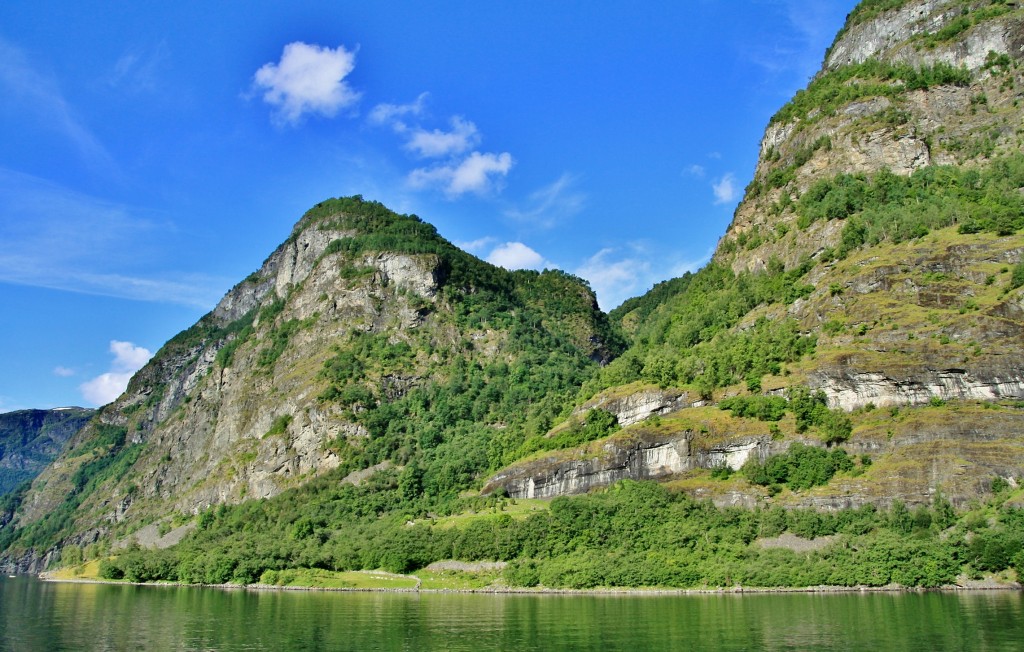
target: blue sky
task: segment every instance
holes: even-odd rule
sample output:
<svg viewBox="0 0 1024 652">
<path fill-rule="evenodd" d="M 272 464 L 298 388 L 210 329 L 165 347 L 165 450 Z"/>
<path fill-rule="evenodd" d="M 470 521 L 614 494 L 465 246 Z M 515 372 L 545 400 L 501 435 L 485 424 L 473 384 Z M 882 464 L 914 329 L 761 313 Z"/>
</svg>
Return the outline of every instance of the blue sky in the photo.
<svg viewBox="0 0 1024 652">
<path fill-rule="evenodd" d="M 606 309 L 707 261 L 754 169 L 759 141 L 769 118 L 814 72 L 854 1 L 699 0 L 672 2 L 254 2 L 92 3 L 39 1 L 0 3 L 0 361 L 0 410 L 109 402 L 150 354 L 213 307 L 226 290 L 258 267 L 308 207 L 328 197 L 358 194 L 431 221 L 445 237 L 481 257 L 508 267 L 557 267 L 588 279 Z"/>
</svg>

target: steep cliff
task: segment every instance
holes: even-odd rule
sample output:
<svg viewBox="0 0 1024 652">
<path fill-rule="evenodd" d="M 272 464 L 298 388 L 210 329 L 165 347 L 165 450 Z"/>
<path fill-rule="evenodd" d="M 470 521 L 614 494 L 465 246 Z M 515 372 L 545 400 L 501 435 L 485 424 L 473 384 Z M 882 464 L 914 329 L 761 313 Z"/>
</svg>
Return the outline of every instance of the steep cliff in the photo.
<svg viewBox="0 0 1024 652">
<path fill-rule="evenodd" d="M 417 217 L 398 215 L 360 197 L 330 200 L 311 209 L 260 269 L 230 291 L 211 313 L 167 343 L 116 402 L 104 408 L 24 494 L 1 503 L 0 548 L 4 568 L 39 569 L 66 547 L 89 546 L 94 558 L 132 542 L 170 546 L 192 531 L 170 565 L 151 576 L 196 582 L 255 581 L 265 569 L 304 567 L 407 569 L 438 555 L 520 554 L 483 526 L 445 533 L 419 522 L 482 504 L 496 510 L 503 497 L 544 498 L 588 492 L 623 480 L 650 479 L 721 505 L 818 510 L 891 505 L 896 520 L 910 506 L 935 505 L 935 517 L 1024 478 L 1024 109 L 1024 9 L 1011 2 L 947 0 L 866 0 L 852 12 L 815 79 L 774 116 L 766 130 L 753 180 L 710 264 L 602 315 L 587 284 L 562 272 L 505 272 L 458 250 Z M 572 514 L 577 503 L 557 502 L 559 514 Z"/>
<path fill-rule="evenodd" d="M 505 448 L 515 450 L 528 435 L 544 432 L 580 383 L 621 346 L 585 283 L 562 272 L 506 272 L 461 252 L 416 217 L 400 215 L 357 197 L 326 201 L 311 209 L 260 269 L 230 291 L 212 312 L 173 339 L 133 378 L 126 392 L 72 439 L 65 453 L 42 474 L 22 500 L 2 542 L 18 550 L 33 550 L 37 561 L 45 549 L 68 543 L 87 544 L 132 532 L 151 521 L 185 520 L 212 505 L 273 496 L 329 472 L 338 478 L 367 469 L 411 467 L 415 479 L 439 495 L 454 495 L 494 466 Z"/>
<path fill-rule="evenodd" d="M 863 1 L 850 15 L 815 78 L 772 118 L 763 138 L 754 177 L 708 268 L 658 286 L 648 295 L 627 302 L 611 315 L 632 337 L 632 347 L 585 388 L 586 405 L 605 405 L 626 424 L 719 401 L 728 396 L 785 396 L 796 386 L 818 392 L 835 414 L 814 427 L 756 419 L 725 438 L 725 446 L 748 446 L 754 428 L 762 460 L 798 441 L 820 446 L 846 441 L 846 449 L 873 455 L 875 464 L 855 481 L 835 480 L 812 496 L 783 494 L 771 501 L 829 507 L 891 502 L 928 503 L 939 491 L 961 504 L 986 492 L 993 480 L 1024 477 L 1024 264 L 1024 64 L 1024 11 L 1017 3 L 949 0 Z M 571 455 L 521 463 L 493 477 L 490 487 L 523 496 L 582 492 L 621 477 L 681 478 L 689 490 L 724 503 L 756 504 L 767 499 L 756 486 L 717 482 L 701 471 L 717 464 L 722 442 L 702 443 L 689 426 L 673 434 L 660 427 L 658 438 L 626 453 L 613 436 L 599 452 L 581 447 Z M 651 445 L 679 451 L 670 464 L 649 460 Z M 652 386 L 666 396 L 688 395 L 704 401 L 651 401 Z M 701 418 L 707 426 L 722 421 L 712 411 Z"/>
</svg>

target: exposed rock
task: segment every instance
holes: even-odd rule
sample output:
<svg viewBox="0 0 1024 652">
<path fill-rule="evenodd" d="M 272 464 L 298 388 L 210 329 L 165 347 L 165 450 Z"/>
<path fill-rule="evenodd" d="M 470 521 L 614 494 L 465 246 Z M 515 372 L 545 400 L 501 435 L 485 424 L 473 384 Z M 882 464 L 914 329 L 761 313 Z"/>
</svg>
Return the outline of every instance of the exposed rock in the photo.
<svg viewBox="0 0 1024 652">
<path fill-rule="evenodd" d="M 1022 40 L 1020 19 L 983 23 L 971 29 L 961 38 L 929 49 L 915 47 L 911 37 L 940 31 L 947 24 L 961 17 L 962 5 L 954 0 L 918 0 L 896 10 L 887 12 L 875 19 L 854 26 L 839 37 L 829 52 L 824 69 L 830 70 L 882 56 L 914 65 L 930 64 L 941 61 L 957 67 L 963 66 L 976 71 L 984 65 L 988 52 L 1010 52 L 1020 57 Z"/>
<path fill-rule="evenodd" d="M 880 407 L 898 405 L 917 405 L 926 403 L 934 399 L 945 400 L 994 400 L 1006 398 L 1024 399 L 1024 369 L 1006 370 L 1006 375 L 988 374 L 981 379 L 963 369 L 909 369 L 903 377 L 895 378 L 881 372 L 875 372 L 846 368 L 825 368 L 814 371 L 811 375 L 811 386 L 824 391 L 829 398 L 830 406 L 850 411 L 871 404 Z"/>
<path fill-rule="evenodd" d="M 602 409 L 615 415 L 620 426 L 628 426 L 644 420 L 653 415 L 664 415 L 692 405 L 688 393 L 677 390 L 662 390 L 652 386 L 648 386 L 624 395 L 602 393 L 589 400 L 574 410 L 573 415 L 581 415 L 592 409 Z"/>
<path fill-rule="evenodd" d="M 770 454 L 772 443 L 769 436 L 754 438 L 744 437 L 708 445 L 691 431 L 668 434 L 656 434 L 642 430 L 631 432 L 629 437 L 614 437 L 599 444 L 574 451 L 564 451 L 516 464 L 492 476 L 481 492 L 487 494 L 502 489 L 512 498 L 547 498 L 562 495 L 585 493 L 593 488 L 606 486 L 623 479 L 641 480 L 664 479 L 698 468 L 710 468 L 724 464 L 735 470 L 740 468 L 752 454 L 763 460 Z"/>
<path fill-rule="evenodd" d="M 188 534 L 194 530 L 196 526 L 195 522 L 190 522 L 171 529 L 161 534 L 160 525 L 155 523 L 144 526 L 128 537 L 114 544 L 114 550 L 127 547 L 133 543 L 145 548 L 165 549 L 177 544 Z"/>
<path fill-rule="evenodd" d="M 342 484 L 349 484 L 358 486 L 377 472 L 392 468 L 392 463 L 388 460 L 371 466 L 365 469 L 354 471 L 345 476 L 341 481 Z"/>
</svg>

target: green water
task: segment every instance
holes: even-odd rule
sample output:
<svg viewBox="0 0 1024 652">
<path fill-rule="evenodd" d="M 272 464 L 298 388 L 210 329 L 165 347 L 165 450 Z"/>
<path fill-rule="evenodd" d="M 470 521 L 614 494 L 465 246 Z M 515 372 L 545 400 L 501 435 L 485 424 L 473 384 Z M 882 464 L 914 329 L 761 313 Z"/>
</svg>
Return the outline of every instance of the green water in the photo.
<svg viewBox="0 0 1024 652">
<path fill-rule="evenodd" d="M 1014 592 L 894 594 L 791 594 L 667 596 L 562 596 L 275 592 L 167 587 L 144 587 L 45 583 L 30 578 L 0 578 L 0 649 L 7 650 L 485 650 L 793 650 L 820 649 L 871 650 L 1024 650 L 1024 595 Z"/>
</svg>

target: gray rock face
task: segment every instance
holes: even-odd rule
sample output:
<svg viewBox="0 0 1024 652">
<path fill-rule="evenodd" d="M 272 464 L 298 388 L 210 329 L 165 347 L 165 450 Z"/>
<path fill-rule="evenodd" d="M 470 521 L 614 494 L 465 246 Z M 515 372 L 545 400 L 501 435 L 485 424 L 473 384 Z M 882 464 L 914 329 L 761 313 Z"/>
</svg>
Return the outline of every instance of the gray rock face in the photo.
<svg viewBox="0 0 1024 652">
<path fill-rule="evenodd" d="M 622 479 L 641 480 L 663 480 L 688 471 L 724 465 L 736 471 L 751 457 L 761 460 L 766 459 L 772 449 L 771 437 L 741 437 L 709 445 L 700 444 L 692 431 L 661 435 L 639 431 L 626 438 L 616 438 L 576 451 L 551 455 L 514 465 L 493 476 L 484 487 L 483 493 L 492 493 L 501 489 L 513 498 L 542 498 L 585 493 L 595 488 L 607 486 Z"/>
<path fill-rule="evenodd" d="M 610 396 L 602 394 L 588 401 L 574 411 L 573 415 L 581 415 L 592 409 L 602 409 L 615 415 L 619 424 L 624 427 L 638 423 L 654 415 L 662 415 L 671 413 L 694 404 L 689 398 L 688 393 L 675 390 L 661 390 L 652 386 L 623 396 Z"/>
<path fill-rule="evenodd" d="M 909 3 L 895 11 L 887 12 L 884 16 L 855 26 L 844 33 L 831 48 L 825 63 L 825 69 L 832 70 L 844 65 L 859 63 L 891 50 L 914 35 L 936 31 L 957 15 L 952 9 L 953 0 L 927 0 Z"/>
<path fill-rule="evenodd" d="M 456 250 L 415 217 L 392 214 L 383 207 L 352 198 L 317 205 L 251 277 L 231 289 L 212 312 L 168 342 L 132 380 L 126 392 L 74 439 L 64 456 L 54 462 L 26 495 L 16 514 L 0 527 L 25 528 L 75 500 L 75 523 L 55 545 L 123 544 L 172 545 L 186 531 L 174 530 L 159 536 L 170 514 L 195 514 L 215 504 L 269 498 L 351 462 L 370 433 L 355 417 L 378 401 L 395 401 L 426 383 L 446 383 L 449 363 L 462 358 L 484 365 L 513 363 L 523 354 L 507 344 L 514 331 L 507 319 L 471 320 L 462 299 L 479 291 L 505 296 L 486 299 L 520 309 L 532 320 L 528 325 L 572 341 L 580 362 L 596 351 L 606 351 L 603 319 L 590 288 L 564 274 L 507 274 Z M 127 453 L 135 456 L 124 473 L 83 490 L 75 472 L 97 459 L 116 464 Z M 391 459 L 337 481 L 355 484 L 395 466 Z M 357 357 L 359 371 L 336 377 L 329 361 L 344 360 L 344 353 Z M 575 303 L 568 311 L 548 309 L 543 291 L 564 300 L 560 293 L 572 292 Z M 10 561 L 22 569 L 39 569 L 49 551 L 30 551 L 23 560 Z"/>
<path fill-rule="evenodd" d="M 850 411 L 872 404 L 878 407 L 925 404 L 933 399 L 950 400 L 991 400 L 1024 398 L 1024 369 L 1006 370 L 1006 376 L 995 374 L 981 380 L 964 369 L 925 369 L 910 373 L 902 378 L 894 378 L 884 373 L 858 370 L 836 370 L 824 369 L 813 373 L 811 386 L 823 390 L 829 398 L 830 406 Z"/>
<path fill-rule="evenodd" d="M 354 235 L 312 222 L 297 230 L 252 276 L 231 289 L 207 319 L 211 327 L 222 327 L 255 312 L 251 335 L 237 343 L 230 365 L 217 363 L 218 350 L 245 334 L 238 331 L 216 341 L 183 339 L 184 346 L 169 343 L 151 364 L 136 375 L 126 392 L 103 415 L 104 422 L 128 426 L 132 415 L 144 414 L 140 428 L 131 428 L 129 443 L 146 445 L 146 453 L 133 495 L 111 495 L 101 507 L 109 520 L 115 523 L 131 516 L 133 503 L 159 501 L 178 511 L 194 514 L 210 505 L 250 497 L 267 498 L 296 483 L 337 467 L 341 461 L 327 444 L 340 439 L 366 437 L 364 428 L 348 421 L 339 407 L 316 400 L 324 385 L 317 375 L 331 348 L 331 342 L 358 332 L 401 332 L 421 326 L 423 309 L 433 305 L 442 276 L 437 256 L 384 253 L 367 255 L 353 262 L 344 253 L 324 254 L 332 242 Z M 54 490 L 31 492 L 22 506 L 19 523 L 32 523 L 53 509 L 66 496 L 67 469 L 56 467 L 47 474 Z M 289 321 L 309 324 L 289 335 L 285 351 L 272 365 L 260 362 L 278 327 Z M 258 312 L 277 298 L 287 298 L 287 309 L 271 317 Z M 355 265 L 364 270 L 356 281 L 347 279 L 344 272 Z M 270 434 L 276 419 L 288 417 L 284 431 Z"/>
<path fill-rule="evenodd" d="M 834 70 L 845 65 L 861 63 L 868 59 L 882 57 L 917 66 L 941 62 L 975 71 L 983 66 L 990 51 L 1007 52 L 1018 58 L 1023 54 L 1024 38 L 1021 21 L 1017 18 L 1008 21 L 983 23 L 968 29 L 960 38 L 929 48 L 920 48 L 912 41 L 912 37 L 928 33 L 935 33 L 962 16 L 962 4 L 953 0 L 918 0 L 896 10 L 887 12 L 876 18 L 852 27 L 837 40 L 830 51 L 825 63 L 825 70 Z"/>
</svg>

